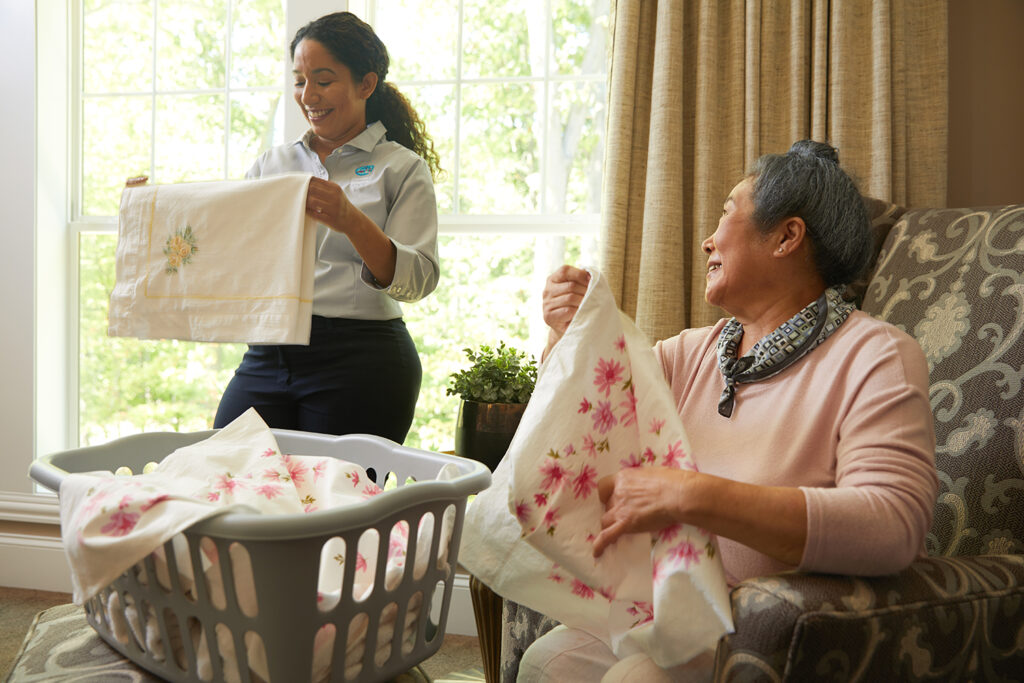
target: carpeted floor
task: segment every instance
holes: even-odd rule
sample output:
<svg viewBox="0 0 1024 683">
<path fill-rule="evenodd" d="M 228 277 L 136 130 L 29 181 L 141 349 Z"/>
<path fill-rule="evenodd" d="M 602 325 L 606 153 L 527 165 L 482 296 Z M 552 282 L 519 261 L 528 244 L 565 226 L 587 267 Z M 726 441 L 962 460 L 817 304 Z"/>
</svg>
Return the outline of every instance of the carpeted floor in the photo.
<svg viewBox="0 0 1024 683">
<path fill-rule="evenodd" d="M 10 588 L 0 588 L 0 680 L 5 680 L 20 649 L 24 636 L 28 631 L 36 614 L 48 608 L 71 602 L 70 594 Z M 483 681 L 481 655 L 476 637 L 447 634 L 439 652 L 421 664 L 422 669 L 437 683 L 448 681 Z"/>
</svg>

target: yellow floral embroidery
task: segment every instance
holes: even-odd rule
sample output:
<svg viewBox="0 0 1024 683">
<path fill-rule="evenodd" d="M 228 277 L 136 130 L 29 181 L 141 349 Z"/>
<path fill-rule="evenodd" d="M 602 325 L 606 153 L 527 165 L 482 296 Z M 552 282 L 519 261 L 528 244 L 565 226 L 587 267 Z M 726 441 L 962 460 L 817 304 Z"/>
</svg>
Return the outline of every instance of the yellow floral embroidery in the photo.
<svg viewBox="0 0 1024 683">
<path fill-rule="evenodd" d="M 178 273 L 178 268 L 191 262 L 191 257 L 200 251 L 196 244 L 196 238 L 189 224 L 183 229 L 179 229 L 167 239 L 163 252 L 167 259 L 166 273 Z"/>
</svg>

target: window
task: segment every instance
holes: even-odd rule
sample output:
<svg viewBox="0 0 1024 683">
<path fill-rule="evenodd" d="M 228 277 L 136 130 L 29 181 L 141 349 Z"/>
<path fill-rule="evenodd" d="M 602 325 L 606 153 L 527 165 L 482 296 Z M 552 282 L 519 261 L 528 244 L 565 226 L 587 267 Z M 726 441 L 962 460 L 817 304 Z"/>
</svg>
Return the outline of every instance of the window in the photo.
<svg viewBox="0 0 1024 683">
<path fill-rule="evenodd" d="M 546 274 L 563 261 L 595 262 L 607 66 L 608 0 L 548 0 L 525 3 L 484 0 L 365 0 L 348 5 L 376 28 L 392 55 L 389 77 L 416 106 L 436 144 L 446 173 L 437 183 L 441 225 L 442 281 L 434 295 L 403 310 L 424 364 L 424 381 L 408 445 L 437 449 L 451 448 L 458 402 L 445 394 L 448 374 L 463 366 L 462 347 L 501 341 L 535 353 L 544 339 L 538 298 Z M 72 0 L 73 73 L 72 198 L 70 233 L 76 256 L 71 300 L 79 347 L 71 373 L 71 439 L 87 445 L 143 430 L 206 428 L 245 346 L 110 338 L 105 335 L 107 299 L 112 286 L 117 207 L 125 177 L 146 173 L 156 183 L 241 177 L 261 150 L 290 138 L 290 84 L 284 46 L 302 9 L 314 17 L 328 10 L 309 0 L 219 0 L 197 3 L 174 0 Z"/>
</svg>

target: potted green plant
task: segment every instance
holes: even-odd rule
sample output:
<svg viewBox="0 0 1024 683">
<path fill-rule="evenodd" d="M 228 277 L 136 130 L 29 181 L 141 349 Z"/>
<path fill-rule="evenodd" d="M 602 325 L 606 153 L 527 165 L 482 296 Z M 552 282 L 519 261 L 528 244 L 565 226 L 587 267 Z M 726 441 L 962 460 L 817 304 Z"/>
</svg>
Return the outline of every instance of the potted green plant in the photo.
<svg viewBox="0 0 1024 683">
<path fill-rule="evenodd" d="M 523 352 L 506 346 L 503 340 L 496 349 L 484 344 L 475 351 L 466 347 L 464 351 L 470 363 L 470 367 L 451 374 L 446 394 L 459 396 L 461 400 L 455 435 L 455 454 L 478 460 L 494 470 L 507 450 L 535 386 L 537 374 L 536 361 Z"/>
</svg>

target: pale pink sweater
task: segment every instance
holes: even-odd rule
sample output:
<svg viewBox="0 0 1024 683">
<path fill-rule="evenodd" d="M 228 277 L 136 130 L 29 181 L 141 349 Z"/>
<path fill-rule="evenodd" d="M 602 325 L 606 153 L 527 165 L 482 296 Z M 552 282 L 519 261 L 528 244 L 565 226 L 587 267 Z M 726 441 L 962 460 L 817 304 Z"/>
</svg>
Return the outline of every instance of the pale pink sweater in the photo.
<svg viewBox="0 0 1024 683">
<path fill-rule="evenodd" d="M 924 538 L 929 529 L 937 490 L 932 415 L 928 398 L 928 367 L 917 341 L 894 327 L 855 310 L 834 334 L 794 365 L 765 381 L 737 386 L 735 407 L 730 419 L 717 414 L 717 405 L 723 386 L 714 348 L 724 320 L 712 327 L 689 330 L 655 345 L 655 351 L 673 391 L 699 470 L 738 481 L 767 485 L 800 486 L 806 496 L 808 533 L 800 570 L 872 576 L 899 571 L 924 552 Z M 720 548 L 729 582 L 792 568 L 728 539 L 720 538 Z"/>
</svg>

